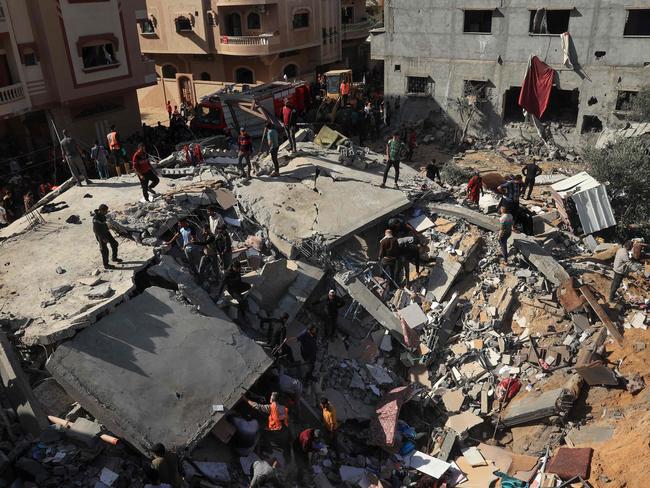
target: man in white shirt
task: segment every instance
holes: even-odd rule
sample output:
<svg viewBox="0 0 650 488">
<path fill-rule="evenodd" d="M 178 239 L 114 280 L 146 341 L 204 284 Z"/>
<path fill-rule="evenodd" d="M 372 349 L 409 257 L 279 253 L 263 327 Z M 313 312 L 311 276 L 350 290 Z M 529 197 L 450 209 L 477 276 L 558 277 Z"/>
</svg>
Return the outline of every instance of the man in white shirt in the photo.
<svg viewBox="0 0 650 488">
<path fill-rule="evenodd" d="M 613 266 L 614 275 L 610 289 L 609 296 L 609 303 L 614 303 L 616 296 L 616 292 L 622 283 L 623 279 L 629 272 L 631 265 L 629 253 L 632 247 L 632 241 L 627 241 L 616 253 Z"/>
</svg>

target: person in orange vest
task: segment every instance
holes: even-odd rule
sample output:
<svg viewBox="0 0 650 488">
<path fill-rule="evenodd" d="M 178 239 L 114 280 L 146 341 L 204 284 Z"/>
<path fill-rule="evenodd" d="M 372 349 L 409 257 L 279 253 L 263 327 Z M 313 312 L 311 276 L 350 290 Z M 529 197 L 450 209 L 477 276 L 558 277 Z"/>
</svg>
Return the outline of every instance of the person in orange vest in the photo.
<svg viewBox="0 0 650 488">
<path fill-rule="evenodd" d="M 128 164 L 125 153 L 122 149 L 119 139 L 119 135 L 115 125 L 111 125 L 110 131 L 107 135 L 107 142 L 111 157 L 116 168 L 116 172 L 118 176 L 122 173 L 122 168 L 126 169 L 126 164 Z M 121 162 L 125 163 L 125 166 L 120 166 Z"/>
<path fill-rule="evenodd" d="M 350 84 L 346 77 L 344 78 L 340 85 L 340 93 L 342 97 L 342 106 L 347 106 L 349 93 L 350 93 Z"/>
<path fill-rule="evenodd" d="M 257 403 L 245 397 L 244 398 L 250 407 L 257 411 L 268 414 L 267 434 L 270 438 L 271 443 L 275 444 L 283 450 L 286 461 L 290 460 L 291 452 L 291 437 L 289 429 L 289 415 L 288 408 L 279 402 L 279 392 L 271 392 L 269 404 L 263 404 Z"/>
</svg>

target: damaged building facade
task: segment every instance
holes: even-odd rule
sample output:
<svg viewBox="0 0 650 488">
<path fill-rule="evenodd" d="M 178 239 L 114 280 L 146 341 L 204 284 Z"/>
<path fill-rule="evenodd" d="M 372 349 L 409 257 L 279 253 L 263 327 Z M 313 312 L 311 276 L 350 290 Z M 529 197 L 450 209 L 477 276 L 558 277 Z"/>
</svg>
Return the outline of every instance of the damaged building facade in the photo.
<svg viewBox="0 0 650 488">
<path fill-rule="evenodd" d="M 650 59 L 647 54 L 650 43 L 650 6 L 608 0 L 565 2 L 552 1 L 533 4 L 520 0 L 506 2 L 470 1 L 440 1 L 428 2 L 411 0 L 402 2 L 385 2 L 385 27 L 374 30 L 371 37 L 371 58 L 384 61 L 385 93 L 393 106 L 399 96 L 401 111 L 423 116 L 443 113 L 460 126 L 467 122 L 458 106 L 469 95 L 477 96 L 481 117 L 476 117 L 471 130 L 497 137 L 506 136 L 508 123 L 524 120 L 518 99 L 530 56 L 536 56 L 557 71 L 547 111 L 541 122 L 558 123 L 567 128 L 566 137 L 573 143 L 583 134 L 625 124 L 629 101 L 648 80 Z M 565 62 L 562 34 L 567 32 L 569 36 L 565 42 L 569 62 Z"/>
</svg>

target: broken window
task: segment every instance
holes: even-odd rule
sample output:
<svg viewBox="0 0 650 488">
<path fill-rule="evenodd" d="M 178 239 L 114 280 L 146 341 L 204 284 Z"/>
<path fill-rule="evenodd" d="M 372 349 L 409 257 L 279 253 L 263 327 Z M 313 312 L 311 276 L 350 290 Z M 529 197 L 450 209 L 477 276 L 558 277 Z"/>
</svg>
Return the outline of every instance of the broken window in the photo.
<svg viewBox="0 0 650 488">
<path fill-rule="evenodd" d="M 521 108 L 518 103 L 521 87 L 515 86 L 506 90 L 504 97 L 504 107 L 503 118 L 504 122 L 520 122 L 524 120 L 523 113 Z"/>
<path fill-rule="evenodd" d="M 624 112 L 631 111 L 634 100 L 638 95 L 638 91 L 621 90 L 617 92 L 617 97 L 615 109 L 618 111 Z"/>
<path fill-rule="evenodd" d="M 117 64 L 117 60 L 115 58 L 113 43 L 103 43 L 101 44 L 86 46 L 82 48 L 82 53 L 83 65 L 85 69 L 98 67 L 108 65 Z"/>
<path fill-rule="evenodd" d="M 489 81 L 473 80 L 464 80 L 463 97 L 472 97 L 474 102 L 485 102 L 488 98 Z"/>
<path fill-rule="evenodd" d="M 493 10 L 464 10 L 464 33 L 491 33 L 492 29 L 492 22 Z"/>
<path fill-rule="evenodd" d="M 430 77 L 425 77 L 407 76 L 407 94 L 419 94 L 430 95 L 432 92 L 432 81 Z"/>
<path fill-rule="evenodd" d="M 192 24 L 191 20 L 187 17 L 183 16 L 180 16 L 175 19 L 175 24 L 176 32 L 181 32 L 192 31 Z"/>
<path fill-rule="evenodd" d="M 650 9 L 628 9 L 624 32 L 624 36 L 650 36 Z"/>
<path fill-rule="evenodd" d="M 529 33 L 534 34 L 561 34 L 569 30 L 569 21 L 572 10 L 560 10 L 540 8 L 536 10 L 531 10 L 530 15 Z"/>
<path fill-rule="evenodd" d="M 579 106 L 579 90 L 563 90 L 553 87 L 551 91 L 548 107 L 541 120 L 545 122 L 549 121 L 558 122 L 570 125 L 577 125 Z"/>
<path fill-rule="evenodd" d="M 583 122 L 581 132 L 582 134 L 590 132 L 594 133 L 601 132 L 603 129 L 602 121 L 596 116 L 592 115 L 585 115 L 583 118 Z"/>
</svg>

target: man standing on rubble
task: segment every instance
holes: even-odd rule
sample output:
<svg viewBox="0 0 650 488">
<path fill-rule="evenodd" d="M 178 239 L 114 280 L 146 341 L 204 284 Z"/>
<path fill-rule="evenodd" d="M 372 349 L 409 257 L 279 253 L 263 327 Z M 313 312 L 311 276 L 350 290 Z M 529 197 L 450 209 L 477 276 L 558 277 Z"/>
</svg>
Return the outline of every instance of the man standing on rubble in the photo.
<svg viewBox="0 0 650 488">
<path fill-rule="evenodd" d="M 267 132 L 267 141 L 269 148 L 269 152 L 273 162 L 274 170 L 271 174 L 272 177 L 278 177 L 280 173 L 279 166 L 278 158 L 279 142 L 278 134 L 277 130 L 272 122 L 268 122 L 266 126 Z"/>
<path fill-rule="evenodd" d="M 312 325 L 308 327 L 309 328 L 297 337 L 300 344 L 300 352 L 306 367 L 305 381 L 308 381 L 313 378 L 313 374 L 317 357 L 318 346 L 317 345 L 317 330 L 316 326 Z"/>
<path fill-rule="evenodd" d="M 108 246 L 110 245 L 112 252 L 112 261 L 120 263 L 122 260 L 118 258 L 118 243 L 112 235 L 106 221 L 106 216 L 108 212 L 108 207 L 106 204 L 102 204 L 94 211 L 92 220 L 93 224 L 93 231 L 100 247 L 100 251 L 102 258 L 103 265 L 105 269 L 112 269 L 115 267 L 109 264 L 109 253 Z"/>
<path fill-rule="evenodd" d="M 146 153 L 144 144 L 140 143 L 137 150 L 134 154 L 132 160 L 134 170 L 140 181 L 142 191 L 145 201 L 149 202 L 149 191 L 154 195 L 158 193 L 152 189 L 158 185 L 160 181 L 158 177 L 155 173 L 150 163 Z"/>
<path fill-rule="evenodd" d="M 379 260 L 382 268 L 389 278 L 395 281 L 397 280 L 397 276 L 398 260 L 400 256 L 399 244 L 397 239 L 395 238 L 391 229 L 386 229 L 384 237 L 380 241 Z"/>
<path fill-rule="evenodd" d="M 71 173 L 76 180 L 78 186 L 81 186 L 82 181 L 85 181 L 87 185 L 92 183 L 92 181 L 88 179 L 87 171 L 81 155 L 82 151 L 76 140 L 71 137 L 66 130 L 62 131 L 63 138 L 60 143 L 64 156 L 68 162 Z"/>
<path fill-rule="evenodd" d="M 522 186 L 522 175 L 519 174 L 513 177 L 512 176 L 508 176 L 508 180 L 497 187 L 498 190 L 503 196 L 499 205 L 501 206 L 505 206 L 509 213 L 515 217 L 518 211 Z"/>
<path fill-rule="evenodd" d="M 101 179 L 109 179 L 108 166 L 108 161 L 107 159 L 108 155 L 107 151 L 104 146 L 100 144 L 98 140 L 96 140 L 90 152 L 90 156 L 91 160 L 95 163 L 98 174 Z"/>
<path fill-rule="evenodd" d="M 240 127 L 240 133 L 238 139 L 238 145 L 239 149 L 238 156 L 238 167 L 241 172 L 241 176 L 250 179 L 251 177 L 251 160 L 250 160 L 252 153 L 252 140 L 250 136 L 246 131 L 245 127 Z M 245 160 L 247 165 L 247 169 L 245 174 L 242 164 L 242 160 Z"/>
<path fill-rule="evenodd" d="M 338 456 L 337 432 L 338 428 L 336 410 L 334 406 L 327 398 L 323 397 L 320 402 L 320 407 L 321 407 L 323 423 L 327 434 L 327 442 Z"/>
<path fill-rule="evenodd" d="M 384 188 L 390 169 L 394 167 L 395 174 L 394 178 L 395 184 L 395 188 L 399 188 L 398 184 L 400 168 L 400 162 L 407 150 L 403 142 L 400 141 L 400 136 L 398 132 L 394 132 L 392 139 L 388 143 L 386 147 L 386 167 L 384 171 L 382 184 L 379 187 Z"/>
<path fill-rule="evenodd" d="M 259 423 L 250 413 L 246 413 L 241 416 L 235 415 L 229 415 L 228 419 L 232 425 L 237 429 L 230 443 L 230 444 L 234 451 L 240 456 L 247 456 L 252 453 L 256 446 L 259 439 L 260 428 Z"/>
<path fill-rule="evenodd" d="M 203 255 L 200 260 L 198 268 L 198 274 L 201 281 L 202 281 L 207 277 L 208 269 L 212 271 L 214 277 L 218 278 L 220 274 L 218 258 L 217 259 L 216 242 L 215 236 L 211 231 L 209 224 L 205 224 L 203 228 L 203 240 L 195 240 L 193 244 L 203 247 Z"/>
<path fill-rule="evenodd" d="M 286 462 L 290 462 L 291 450 L 291 437 L 289 427 L 289 412 L 287 407 L 279 402 L 279 392 L 271 392 L 269 404 L 261 404 L 253 401 L 244 396 L 244 398 L 250 407 L 257 411 L 268 415 L 267 430 L 270 442 L 283 450 Z"/>
<path fill-rule="evenodd" d="M 333 339 L 338 329 L 338 310 L 346 304 L 341 298 L 337 296 L 335 290 L 331 288 L 324 300 L 325 301 L 327 317 L 326 322 L 326 333 L 328 338 Z"/>
<path fill-rule="evenodd" d="M 426 166 L 426 174 L 427 178 L 435 182 L 436 178 L 441 186 L 442 185 L 442 181 L 439 168 L 436 159 L 432 158 L 431 162 Z"/>
<path fill-rule="evenodd" d="M 282 110 L 282 120 L 286 135 L 291 147 L 291 151 L 295 153 L 297 150 L 297 146 L 295 138 L 295 134 L 297 130 L 297 112 L 293 107 L 289 100 L 285 100 L 285 104 Z"/>
<path fill-rule="evenodd" d="M 528 194 L 525 198 L 526 200 L 530 200 L 536 181 L 536 177 L 542 174 L 542 169 L 533 161 L 525 166 L 522 171 L 525 178 L 523 186 L 522 193 L 525 194 L 528 188 Z"/>
<path fill-rule="evenodd" d="M 190 226 L 187 219 L 184 218 L 179 221 L 179 229 L 170 240 L 166 242 L 166 245 L 171 245 L 179 239 L 180 239 L 183 252 L 188 262 L 190 268 L 193 272 L 197 273 L 197 265 L 196 261 L 198 261 L 197 253 L 198 249 L 194 243 L 195 239 L 194 232 Z"/>
<path fill-rule="evenodd" d="M 122 174 L 121 163 L 124 163 L 124 169 L 126 172 L 128 161 L 127 163 L 126 152 L 122 148 L 119 138 L 119 135 L 115 125 L 111 125 L 110 131 L 107 135 L 108 148 L 110 152 L 113 163 L 116 169 L 116 173 L 118 176 Z"/>
<path fill-rule="evenodd" d="M 623 279 L 629 272 L 631 268 L 631 263 L 629 255 L 629 252 L 632 248 L 632 241 L 626 241 L 625 243 L 616 253 L 613 266 L 614 275 L 610 289 L 609 296 L 609 302 L 614 303 L 616 296 L 616 292 L 622 283 Z"/>
<path fill-rule="evenodd" d="M 225 272 L 222 288 L 225 287 L 230 295 L 237 300 L 239 307 L 239 312 L 243 315 L 247 309 L 246 298 L 244 295 L 252 286 L 248 283 L 243 281 L 241 275 L 241 263 L 235 260 Z"/>
<path fill-rule="evenodd" d="M 506 265 L 508 261 L 508 255 L 507 242 L 512 233 L 513 219 L 512 215 L 510 214 L 505 206 L 501 206 L 499 210 L 500 214 L 499 223 L 500 223 L 500 227 L 498 236 L 498 240 L 500 245 L 503 258 Z"/>
</svg>

